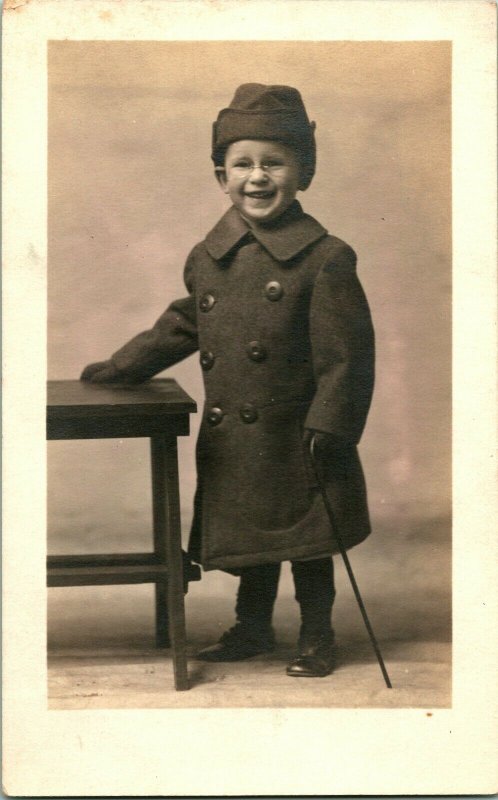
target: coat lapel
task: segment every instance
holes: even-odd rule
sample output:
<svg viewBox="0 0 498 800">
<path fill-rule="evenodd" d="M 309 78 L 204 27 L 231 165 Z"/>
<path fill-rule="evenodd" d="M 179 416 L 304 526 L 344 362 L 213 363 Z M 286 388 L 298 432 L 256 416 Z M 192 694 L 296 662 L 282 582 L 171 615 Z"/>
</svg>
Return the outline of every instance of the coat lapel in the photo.
<svg viewBox="0 0 498 800">
<path fill-rule="evenodd" d="M 218 261 L 227 257 L 232 250 L 237 247 L 241 240 L 251 231 L 254 237 L 277 261 L 284 262 L 289 261 L 307 247 L 327 234 L 326 229 L 311 216 L 304 213 L 298 201 L 294 201 L 290 207 L 273 225 L 263 228 L 251 229 L 234 206 L 231 207 L 206 237 L 205 244 L 210 255 Z"/>
</svg>

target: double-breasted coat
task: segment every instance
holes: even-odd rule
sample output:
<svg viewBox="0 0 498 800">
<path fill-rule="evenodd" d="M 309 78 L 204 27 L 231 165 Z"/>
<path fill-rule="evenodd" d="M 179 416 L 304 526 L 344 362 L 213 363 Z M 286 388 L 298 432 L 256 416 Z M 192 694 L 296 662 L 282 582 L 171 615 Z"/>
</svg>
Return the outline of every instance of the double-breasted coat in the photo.
<svg viewBox="0 0 498 800">
<path fill-rule="evenodd" d="M 346 547 L 362 542 L 370 532 L 365 483 L 356 448 L 364 427 L 372 394 L 374 374 L 374 342 L 370 311 L 356 273 L 356 258 L 352 248 L 328 232 L 296 202 L 271 227 L 252 231 L 233 206 L 188 257 L 184 274 L 188 296 L 172 303 L 151 329 L 138 335 L 113 355 L 112 362 L 125 378 L 143 380 L 199 350 L 206 398 L 197 446 L 198 480 L 189 552 L 206 569 L 232 569 L 264 563 L 324 557 L 337 549 L 303 438 L 305 427 L 329 433 L 346 446 L 341 452 L 341 470 L 332 463 L 323 465 L 328 494 Z"/>
</svg>

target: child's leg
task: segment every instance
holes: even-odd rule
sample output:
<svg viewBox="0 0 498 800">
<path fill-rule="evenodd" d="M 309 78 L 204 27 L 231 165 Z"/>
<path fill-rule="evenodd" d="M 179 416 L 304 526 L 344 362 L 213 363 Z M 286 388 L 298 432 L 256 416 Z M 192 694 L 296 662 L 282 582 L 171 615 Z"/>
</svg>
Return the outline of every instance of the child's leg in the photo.
<svg viewBox="0 0 498 800">
<path fill-rule="evenodd" d="M 228 631 L 224 633 L 218 643 L 199 652 L 196 657 L 208 661 L 229 661 L 242 660 L 264 652 L 269 652 L 274 649 L 274 636 L 271 624 L 272 614 L 277 592 L 281 565 L 277 563 L 242 569 L 236 603 L 236 625 Z"/>
<path fill-rule="evenodd" d="M 274 604 L 276 599 L 280 574 L 281 563 L 244 568 L 241 572 L 240 582 L 237 595 L 236 608 L 237 623 L 260 630 L 270 629 Z"/>
<path fill-rule="evenodd" d="M 301 618 L 301 626 L 297 657 L 287 666 L 287 674 L 298 677 L 323 677 L 333 670 L 333 643 L 334 637 L 331 625 L 331 615 L 335 594 L 333 562 L 331 557 L 302 562 L 297 561 L 291 562 L 295 588 L 295 596 L 300 606 Z"/>
<path fill-rule="evenodd" d="M 305 561 L 292 561 L 292 570 L 295 588 L 295 597 L 300 606 L 302 628 L 306 631 L 322 633 L 327 633 L 331 631 L 331 618 L 332 608 L 335 597 L 334 572 L 332 557 Z"/>
</svg>

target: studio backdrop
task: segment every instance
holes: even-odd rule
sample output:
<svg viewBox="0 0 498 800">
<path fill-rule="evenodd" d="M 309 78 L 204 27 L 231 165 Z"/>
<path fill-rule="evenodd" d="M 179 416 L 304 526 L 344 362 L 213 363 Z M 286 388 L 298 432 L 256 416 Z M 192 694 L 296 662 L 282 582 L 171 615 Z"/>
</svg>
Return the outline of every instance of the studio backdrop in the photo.
<svg viewBox="0 0 498 800">
<path fill-rule="evenodd" d="M 368 296 L 376 329 L 377 375 L 373 404 L 361 445 L 374 527 L 389 524 L 402 536 L 406 520 L 419 521 L 436 535 L 451 509 L 451 225 L 450 97 L 451 45 L 446 42 L 217 42 L 53 41 L 48 50 L 49 102 L 49 379 L 75 379 L 88 362 L 105 359 L 134 334 L 149 327 L 172 300 L 185 294 L 182 275 L 186 255 L 227 209 L 227 200 L 214 179 L 210 157 L 211 125 L 219 110 L 227 105 L 241 82 L 281 83 L 297 86 L 317 127 L 317 173 L 310 188 L 298 197 L 304 208 L 334 234 L 352 245 L 358 256 L 358 274 Z M 120 534 L 124 550 L 143 548 L 135 533 L 150 517 L 150 492 L 146 441 L 54 442 L 49 445 L 49 535 L 78 529 L 77 548 L 107 551 L 106 538 Z M 182 522 L 187 535 L 195 486 L 194 445 L 199 418 L 192 418 L 192 436 L 180 444 Z M 203 395 L 197 355 L 168 371 L 202 405 Z"/>
</svg>

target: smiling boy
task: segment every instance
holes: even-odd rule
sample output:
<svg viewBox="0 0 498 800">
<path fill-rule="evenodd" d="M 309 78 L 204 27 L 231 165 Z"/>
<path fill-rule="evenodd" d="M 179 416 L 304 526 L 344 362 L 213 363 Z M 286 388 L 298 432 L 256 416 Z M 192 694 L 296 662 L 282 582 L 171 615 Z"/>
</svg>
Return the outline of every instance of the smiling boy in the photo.
<svg viewBox="0 0 498 800">
<path fill-rule="evenodd" d="M 370 531 L 364 478 L 356 447 L 364 428 L 372 394 L 374 370 L 373 330 L 368 306 L 356 273 L 356 258 L 353 250 L 303 211 L 295 196 L 309 187 L 315 171 L 315 125 L 309 120 L 299 92 L 290 86 L 240 85 L 230 106 L 222 110 L 213 126 L 212 156 L 216 177 L 233 206 L 188 257 L 184 274 L 189 296 L 173 302 L 150 330 L 138 335 L 106 361 L 88 366 L 81 379 L 95 381 L 143 381 L 199 349 L 207 398 L 197 445 L 198 480 L 189 552 L 206 570 L 222 569 L 240 576 L 236 605 L 236 624 L 215 644 L 197 655 L 207 661 L 235 661 L 273 650 L 275 642 L 271 622 L 282 560 L 290 560 L 302 622 L 297 650 L 286 671 L 292 677 L 322 677 L 333 671 L 334 647 L 331 613 L 335 594 L 332 555 L 337 549 L 310 461 L 308 443 L 314 434 L 317 456 L 343 540 L 348 548 L 364 540 Z"/>
<path fill-rule="evenodd" d="M 251 140 L 244 140 L 231 143 L 226 152 L 224 165 L 215 168 L 216 174 L 222 188 L 229 196 L 233 204 L 250 226 L 266 225 L 283 214 L 293 201 L 302 183 L 301 168 L 297 153 L 287 146 L 279 142 Z"/>
</svg>

